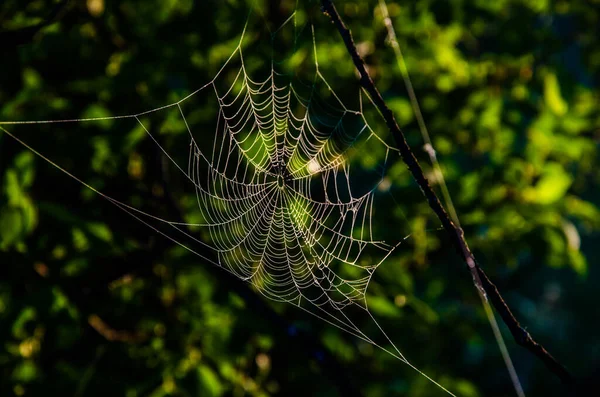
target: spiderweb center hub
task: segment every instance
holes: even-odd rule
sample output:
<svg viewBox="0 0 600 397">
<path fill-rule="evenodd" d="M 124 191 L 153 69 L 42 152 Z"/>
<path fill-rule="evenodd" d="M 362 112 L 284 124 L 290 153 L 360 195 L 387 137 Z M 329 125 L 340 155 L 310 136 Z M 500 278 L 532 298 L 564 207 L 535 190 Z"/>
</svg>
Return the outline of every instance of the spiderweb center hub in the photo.
<svg viewBox="0 0 600 397">
<path fill-rule="evenodd" d="M 279 189 L 284 189 L 285 187 L 285 180 L 283 175 L 281 174 L 280 173 L 277 177 L 277 185 Z"/>
</svg>

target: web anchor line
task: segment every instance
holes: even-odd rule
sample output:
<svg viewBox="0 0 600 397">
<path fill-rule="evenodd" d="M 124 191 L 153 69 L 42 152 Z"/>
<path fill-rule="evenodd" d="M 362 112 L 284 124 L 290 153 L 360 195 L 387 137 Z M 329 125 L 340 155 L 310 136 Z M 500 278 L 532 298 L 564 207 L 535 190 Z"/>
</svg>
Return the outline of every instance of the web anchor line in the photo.
<svg viewBox="0 0 600 397">
<path fill-rule="evenodd" d="M 390 131 L 394 137 L 402 158 L 420 187 L 430 206 L 440 220 L 466 265 L 473 275 L 476 285 L 480 284 L 486 296 L 500 315 L 518 344 L 524 347 L 538 358 L 566 385 L 571 386 L 574 382 L 572 377 L 565 367 L 552 357 L 544 347 L 534 340 L 531 336 L 520 324 L 513 314 L 496 287 L 476 261 L 466 242 L 462 229 L 456 226 L 446 211 L 431 187 L 397 123 L 394 115 L 387 105 L 366 69 L 364 61 L 358 52 L 351 33 L 341 18 L 331 0 L 322 0 L 322 10 L 330 19 L 335 26 L 343 40 L 356 68 L 360 75 L 360 83 L 369 95 L 371 100 L 381 113 Z"/>
</svg>

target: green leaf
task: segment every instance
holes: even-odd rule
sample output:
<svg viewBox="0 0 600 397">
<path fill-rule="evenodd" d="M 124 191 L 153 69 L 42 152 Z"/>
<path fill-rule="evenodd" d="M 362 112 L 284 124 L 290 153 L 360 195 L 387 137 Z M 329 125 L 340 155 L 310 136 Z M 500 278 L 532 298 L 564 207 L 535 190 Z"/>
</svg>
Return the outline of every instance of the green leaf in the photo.
<svg viewBox="0 0 600 397">
<path fill-rule="evenodd" d="M 36 366 L 33 361 L 27 360 L 18 365 L 14 370 L 12 376 L 14 380 L 24 382 L 30 382 L 36 379 L 38 375 L 38 371 Z"/>
<path fill-rule="evenodd" d="M 534 202 L 540 204 L 551 204 L 557 201 L 563 197 L 570 187 L 572 183 L 572 178 L 559 163 L 551 163 L 546 166 L 541 178 L 534 187 L 529 187 L 524 191 L 523 196 L 526 201 Z"/>
<path fill-rule="evenodd" d="M 34 89 L 39 88 L 42 82 L 41 76 L 40 76 L 38 72 L 31 68 L 27 68 L 23 70 L 23 82 L 26 87 Z"/>
<path fill-rule="evenodd" d="M 13 322 L 12 329 L 12 333 L 14 337 L 19 339 L 23 339 L 27 337 L 27 331 L 25 327 L 27 323 L 36 319 L 37 314 L 35 308 L 31 307 L 26 307 L 20 312 L 18 318 Z"/>
<path fill-rule="evenodd" d="M 30 187 L 32 185 L 34 177 L 34 167 L 35 155 L 28 151 L 24 151 L 17 155 L 14 161 L 15 167 L 18 173 L 18 178 L 20 185 L 24 188 Z"/>
<path fill-rule="evenodd" d="M 578 275 L 583 276 L 587 275 L 588 266 L 587 265 L 587 261 L 585 257 L 580 250 L 573 249 L 568 249 L 569 265 Z"/>
<path fill-rule="evenodd" d="M 382 296 L 373 295 L 368 297 L 368 306 L 370 310 L 373 314 L 384 317 L 393 318 L 397 318 L 401 316 L 401 309 L 393 303 Z"/>
<path fill-rule="evenodd" d="M 223 387 L 216 373 L 209 367 L 205 365 L 201 365 L 198 369 L 198 379 L 202 391 L 199 395 L 208 396 L 218 396 L 222 395 L 223 391 Z"/>
<path fill-rule="evenodd" d="M 544 97 L 546 105 L 550 108 L 552 112 L 558 116 L 564 116 L 568 110 L 568 105 L 562 97 L 558 80 L 555 74 L 551 73 L 547 73 L 544 78 Z"/>
<path fill-rule="evenodd" d="M 11 169 L 6 171 L 4 188 L 6 195 L 8 199 L 8 203 L 15 206 L 18 206 L 22 199 L 24 193 L 19 182 L 17 173 Z"/>
<path fill-rule="evenodd" d="M 18 241 L 21 237 L 24 230 L 23 217 L 20 211 L 15 208 L 7 207 L 0 210 L 0 249 L 6 249 Z"/>
<path fill-rule="evenodd" d="M 399 97 L 391 99 L 387 102 L 388 106 L 393 112 L 397 119 L 400 125 L 405 125 L 409 123 L 413 120 L 414 116 L 410 103 L 407 99 Z"/>
<path fill-rule="evenodd" d="M 87 228 L 88 232 L 100 240 L 107 242 L 112 241 L 112 233 L 110 229 L 106 224 L 97 222 L 87 224 Z"/>
<path fill-rule="evenodd" d="M 408 304 L 427 322 L 431 324 L 438 322 L 439 316 L 437 312 L 426 303 L 420 300 L 413 296 L 408 300 Z"/>
</svg>

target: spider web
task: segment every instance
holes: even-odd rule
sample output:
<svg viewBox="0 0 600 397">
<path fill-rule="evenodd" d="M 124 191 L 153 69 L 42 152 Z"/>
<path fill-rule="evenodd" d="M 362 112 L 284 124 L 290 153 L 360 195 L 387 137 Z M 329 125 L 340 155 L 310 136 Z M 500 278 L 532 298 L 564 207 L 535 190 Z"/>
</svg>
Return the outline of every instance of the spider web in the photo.
<svg viewBox="0 0 600 397">
<path fill-rule="evenodd" d="M 378 132 L 367 119 L 365 107 L 372 105 L 367 95 L 358 90 L 356 109 L 350 106 L 338 96 L 319 69 L 314 28 L 299 27 L 294 12 L 279 29 L 270 33 L 271 43 L 270 66 L 250 61 L 247 54 L 258 50 L 257 41 L 247 37 L 247 24 L 235 48 L 211 81 L 176 102 L 140 113 L 111 117 L 37 121 L 0 122 L 4 125 L 58 124 L 62 127 L 84 123 L 116 123 L 126 130 L 140 128 L 156 145 L 175 171 L 180 182 L 194 198 L 195 205 L 188 212 L 186 221 L 163 218 L 105 193 L 29 145 L 13 132 L 0 128 L 40 157 L 159 233 L 210 263 L 251 284 L 268 299 L 292 304 L 357 337 L 380 348 L 408 365 L 449 394 L 454 395 L 411 364 L 386 334 L 368 309 L 366 292 L 375 271 L 409 236 L 392 243 L 377 238 L 377 228 L 372 222 L 378 196 L 390 190 L 386 172 L 399 158 L 398 150 L 386 143 L 384 131 Z M 294 39 L 292 54 L 304 53 L 305 59 L 297 64 L 289 62 L 295 55 L 277 58 L 275 39 L 287 30 Z M 162 142 L 165 120 L 170 130 L 178 132 L 186 147 L 168 147 Z M 365 314 L 376 326 L 379 337 L 368 336 L 355 320 Z M 303 34 L 310 34 L 312 48 L 302 48 L 296 40 Z M 311 70 L 312 80 L 305 81 L 289 69 Z"/>
</svg>

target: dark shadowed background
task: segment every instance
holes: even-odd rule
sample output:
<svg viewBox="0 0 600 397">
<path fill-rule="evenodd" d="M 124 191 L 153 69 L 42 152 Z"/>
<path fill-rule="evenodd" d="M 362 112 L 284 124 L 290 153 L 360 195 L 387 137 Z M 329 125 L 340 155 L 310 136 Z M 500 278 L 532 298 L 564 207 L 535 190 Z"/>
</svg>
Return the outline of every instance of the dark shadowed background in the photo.
<svg viewBox="0 0 600 397">
<path fill-rule="evenodd" d="M 159 235 L 52 166 L 0 130 L 0 395 L 30 396 L 235 396 L 300 395 L 430 396 L 444 393 L 394 357 L 288 305 L 266 300 L 252 288 Z M 388 1 L 389 11 L 454 203 L 472 250 L 524 326 L 583 383 L 592 382 L 600 364 L 598 296 L 600 241 L 600 173 L 597 160 L 600 137 L 600 2 L 529 0 Z M 341 98 L 357 97 L 357 77 L 342 41 L 316 1 L 296 1 L 90 0 L 4 0 L 0 5 L 0 121 L 64 119 L 132 114 L 172 103 L 211 80 L 233 50 L 248 19 L 249 38 L 275 26 L 295 10 L 302 23 L 314 26 L 320 70 Z M 403 166 L 399 165 L 386 174 L 396 201 L 375 209 L 374 226 L 389 239 L 408 237 L 407 243 L 378 269 L 368 291 L 371 310 L 411 363 L 460 396 L 507 396 L 515 394 L 469 274 Z M 110 121 L 97 124 L 2 126 L 41 153 L 108 195 L 118 196 L 158 216 L 186 219 L 190 197 L 179 189 L 155 143 L 133 126 Z M 388 45 L 378 0 L 334 2 L 351 29 L 373 77 L 434 185 L 438 187 L 392 50 Z M 567 392 L 553 375 L 505 332 L 507 343 L 525 391 L 530 396 L 562 396 Z M 161 119 L 160 142 L 176 153 L 179 132 Z M 247 55 L 258 74 L 269 56 L 259 52 Z M 371 122 L 385 131 L 384 122 L 374 117 Z"/>
</svg>

